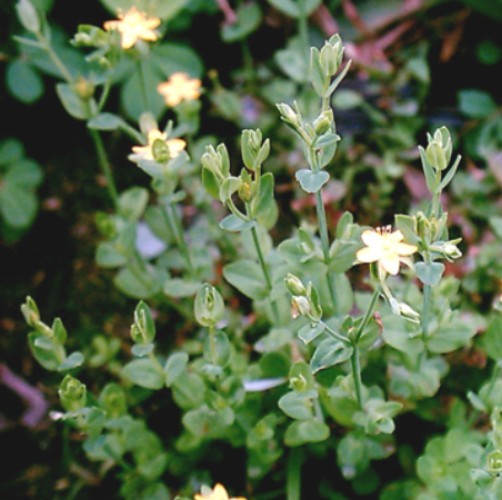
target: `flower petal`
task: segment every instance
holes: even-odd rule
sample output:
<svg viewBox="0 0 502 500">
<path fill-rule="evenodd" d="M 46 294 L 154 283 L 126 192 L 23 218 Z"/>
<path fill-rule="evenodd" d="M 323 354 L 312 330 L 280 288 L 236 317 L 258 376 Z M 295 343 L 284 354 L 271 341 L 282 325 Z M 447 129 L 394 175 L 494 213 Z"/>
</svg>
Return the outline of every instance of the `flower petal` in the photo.
<svg viewBox="0 0 502 500">
<path fill-rule="evenodd" d="M 379 248 L 365 247 L 365 248 L 358 250 L 356 254 L 356 258 L 359 262 L 364 263 L 369 263 L 374 262 L 378 260 L 382 257 L 382 253 Z"/>
<path fill-rule="evenodd" d="M 397 275 L 399 271 L 400 263 L 399 256 L 394 253 L 388 253 L 383 255 L 380 261 L 382 268 L 388 273 L 392 275 Z"/>
<path fill-rule="evenodd" d="M 405 243 L 397 243 L 395 249 L 396 253 L 402 256 L 407 256 L 411 255 L 417 251 L 419 249 L 414 245 L 413 245 Z"/>
<path fill-rule="evenodd" d="M 366 230 L 361 234 L 361 238 L 364 243 L 368 246 L 374 247 L 376 246 L 380 247 L 382 242 L 382 237 L 379 233 L 374 230 L 370 229 L 372 230 Z"/>
</svg>

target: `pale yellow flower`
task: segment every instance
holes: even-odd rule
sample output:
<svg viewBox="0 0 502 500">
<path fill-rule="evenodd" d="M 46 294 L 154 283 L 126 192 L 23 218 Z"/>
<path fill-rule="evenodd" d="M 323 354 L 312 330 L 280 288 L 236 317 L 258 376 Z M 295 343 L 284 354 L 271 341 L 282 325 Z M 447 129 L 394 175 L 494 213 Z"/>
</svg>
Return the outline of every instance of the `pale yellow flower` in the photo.
<svg viewBox="0 0 502 500">
<path fill-rule="evenodd" d="M 399 272 L 400 264 L 404 257 L 410 256 L 418 250 L 416 246 L 402 242 L 403 238 L 403 234 L 398 230 L 393 232 L 390 226 L 369 230 L 364 231 L 361 236 L 362 241 L 365 243 L 366 247 L 358 251 L 356 255 L 357 260 L 361 263 L 367 263 L 378 262 L 380 268 L 392 275 L 396 275 Z"/>
<path fill-rule="evenodd" d="M 199 98 L 200 94 L 201 81 L 198 79 L 192 79 L 186 73 L 176 72 L 165 82 L 159 84 L 157 88 L 159 93 L 163 96 L 167 105 L 173 107 L 175 106 L 184 100 L 193 100 Z"/>
<path fill-rule="evenodd" d="M 167 134 L 156 129 L 153 129 L 148 132 L 148 144 L 143 146 L 133 146 L 132 148 L 133 154 L 129 155 L 129 159 L 134 162 L 137 162 L 141 160 L 160 161 L 166 161 L 179 155 L 186 148 L 186 141 L 177 138 L 167 139 Z"/>
<path fill-rule="evenodd" d="M 106 31 L 118 31 L 121 36 L 121 45 L 123 49 L 128 49 L 134 46 L 138 40 L 143 40 L 151 42 L 157 40 L 159 35 L 155 30 L 160 24 L 161 20 L 155 17 L 148 17 L 145 13 L 141 12 L 135 7 L 131 7 L 126 13 L 118 13 L 119 20 L 108 21 L 103 24 Z"/>
<path fill-rule="evenodd" d="M 214 489 L 208 491 L 201 494 L 196 494 L 193 500 L 247 500 L 243 497 L 229 497 L 227 491 L 220 483 L 215 485 Z"/>
</svg>

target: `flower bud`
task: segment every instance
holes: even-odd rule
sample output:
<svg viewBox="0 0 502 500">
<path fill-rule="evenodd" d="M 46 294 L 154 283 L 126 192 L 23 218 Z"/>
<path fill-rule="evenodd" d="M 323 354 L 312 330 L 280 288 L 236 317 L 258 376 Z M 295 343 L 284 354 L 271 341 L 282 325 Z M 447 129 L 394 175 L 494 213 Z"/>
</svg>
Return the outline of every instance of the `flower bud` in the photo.
<svg viewBox="0 0 502 500">
<path fill-rule="evenodd" d="M 150 309 L 147 304 L 142 301 L 137 305 L 134 314 L 134 322 L 131 328 L 131 336 L 134 342 L 141 344 L 146 344 L 151 342 L 155 339 L 156 331 L 155 324 Z"/>
<path fill-rule="evenodd" d="M 84 100 L 89 100 L 94 94 L 95 88 L 94 84 L 89 81 L 83 77 L 79 77 L 73 85 L 73 89 L 78 96 Z"/>
<path fill-rule="evenodd" d="M 216 149 L 212 146 L 208 146 L 205 153 L 202 155 L 201 160 L 202 166 L 212 172 L 218 180 L 223 180 L 229 175 L 230 165 L 228 153 L 225 144 L 220 144 Z"/>
<path fill-rule="evenodd" d="M 308 385 L 308 383 L 306 379 L 302 374 L 297 374 L 299 375 L 290 378 L 290 385 L 293 390 L 298 391 L 303 391 L 307 389 Z"/>
<path fill-rule="evenodd" d="M 502 450 L 497 450 L 492 451 L 488 456 L 487 459 L 487 465 L 490 472 L 495 473 L 497 474 L 502 472 Z"/>
<path fill-rule="evenodd" d="M 222 319 L 224 312 L 224 303 L 222 298 L 218 291 L 211 284 L 204 284 L 197 293 L 194 304 L 194 312 L 197 322 L 201 325 L 207 327 L 213 327 Z"/>
<path fill-rule="evenodd" d="M 286 285 L 291 294 L 295 295 L 304 296 L 306 295 L 306 288 L 300 279 L 294 275 L 290 273 L 288 273 L 285 279 Z"/>
<path fill-rule="evenodd" d="M 21 307 L 21 311 L 27 324 L 30 326 L 35 327 L 40 320 L 40 314 L 36 303 L 29 295 L 25 302 Z"/>
<path fill-rule="evenodd" d="M 77 379 L 69 375 L 66 375 L 62 382 L 58 391 L 62 406 L 68 411 L 76 411 L 84 407 L 85 407 L 87 398 L 86 393 L 86 386 Z"/>
<path fill-rule="evenodd" d="M 258 129 L 256 130 L 243 130 L 241 137 L 241 149 L 243 161 L 245 165 L 248 169 L 253 171 L 260 167 L 270 153 L 270 143 L 268 139 L 262 144 L 262 132 Z"/>
<path fill-rule="evenodd" d="M 448 164 L 446 156 L 441 144 L 435 141 L 433 141 L 427 146 L 426 151 L 426 158 L 429 164 L 434 168 L 438 170 L 443 170 L 447 168 Z"/>
<path fill-rule="evenodd" d="M 343 58 L 344 47 L 340 36 L 337 34 L 331 37 L 328 41 L 326 41 L 320 52 L 320 62 L 321 66 L 324 71 L 326 76 L 331 77 L 335 75 L 339 69 Z"/>
<path fill-rule="evenodd" d="M 311 305 L 309 299 L 304 296 L 296 296 L 296 295 L 291 298 L 292 314 L 293 318 L 297 318 L 299 316 L 309 316 L 311 312 Z"/>
<path fill-rule="evenodd" d="M 301 115 L 295 111 L 287 104 L 282 103 L 276 105 L 280 113 L 282 120 L 292 127 L 297 129 L 301 128 Z"/>
<path fill-rule="evenodd" d="M 326 133 L 331 130 L 333 122 L 333 114 L 331 110 L 328 110 L 323 112 L 314 120 L 313 125 L 314 129 L 317 135 L 320 136 Z"/>
<path fill-rule="evenodd" d="M 410 321 L 414 323 L 419 323 L 420 318 L 420 314 L 412 308 L 407 304 L 396 299 L 392 297 L 389 298 L 389 303 L 394 314 L 401 316 Z"/>
</svg>

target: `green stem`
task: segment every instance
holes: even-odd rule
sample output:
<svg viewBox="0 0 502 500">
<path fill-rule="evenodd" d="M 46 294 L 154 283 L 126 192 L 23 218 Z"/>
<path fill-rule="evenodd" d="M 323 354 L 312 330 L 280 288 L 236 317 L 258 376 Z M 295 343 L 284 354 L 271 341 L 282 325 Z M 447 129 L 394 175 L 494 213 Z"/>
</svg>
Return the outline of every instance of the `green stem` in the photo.
<svg viewBox="0 0 502 500">
<path fill-rule="evenodd" d="M 43 34 L 39 32 L 35 34 L 37 39 L 43 46 L 49 57 L 61 74 L 68 84 L 74 84 L 74 79 L 69 72 L 66 67 L 52 47 Z"/>
<path fill-rule="evenodd" d="M 319 227 L 323 256 L 326 266 L 329 266 L 330 262 L 329 248 L 330 248 L 326 216 L 324 205 L 322 199 L 322 192 L 318 191 L 315 195 L 317 216 L 319 223 Z M 335 286 L 333 272 L 328 269 L 326 276 L 329 291 L 334 311 L 337 312 L 337 307 L 338 301 Z"/>
<path fill-rule="evenodd" d="M 353 347 L 353 352 L 350 361 L 355 391 L 355 393 L 359 408 L 363 408 L 362 387 L 362 379 L 361 374 L 360 357 L 359 348 L 356 344 Z"/>
<path fill-rule="evenodd" d="M 208 329 L 210 344 L 211 363 L 212 362 L 215 366 L 217 363 L 216 361 L 217 359 L 216 347 L 215 342 L 215 327 L 211 325 Z"/>
<path fill-rule="evenodd" d="M 381 291 L 380 286 L 377 286 L 374 291 L 368 308 L 358 329 L 354 337 L 354 343 L 357 344 L 372 315 Z"/>
<path fill-rule="evenodd" d="M 189 248 L 184 236 L 184 232 L 175 207 L 169 202 L 163 211 L 166 222 L 172 232 L 176 242 L 176 244 L 185 261 L 188 270 L 191 277 L 195 279 L 195 270 Z"/>
<path fill-rule="evenodd" d="M 273 286 L 269 270 L 263 254 L 260 242 L 258 237 L 257 230 L 254 225 L 251 230 L 252 235 L 254 244 L 263 273 L 267 286 L 269 292 L 271 291 Z M 280 324 L 280 317 L 276 302 L 275 301 L 271 301 L 272 310 L 276 324 Z"/>
<path fill-rule="evenodd" d="M 424 350 L 422 354 L 425 354 L 426 350 L 427 340 L 429 333 L 429 317 L 432 305 L 431 301 L 432 297 L 432 286 L 424 283 L 423 288 L 423 302 L 421 318 L 422 334 L 422 340 L 424 344 Z M 428 251 L 424 251 L 424 260 L 426 263 L 430 263 L 430 257 Z"/>
<path fill-rule="evenodd" d="M 287 461 L 287 473 L 286 496 L 287 500 L 301 500 L 301 469 L 304 457 L 302 449 L 299 447 L 297 448 L 291 448 Z"/>
<path fill-rule="evenodd" d="M 369 305 L 361 322 L 354 336 L 353 345 L 353 352 L 350 360 L 356 398 L 359 406 L 361 409 L 363 407 L 362 386 L 362 380 L 360 358 L 360 353 L 358 343 L 372 315 L 380 294 L 381 289 L 378 285 L 374 291 Z"/>
<path fill-rule="evenodd" d="M 111 199 L 116 209 L 118 206 L 118 194 L 113 176 L 104 145 L 100 135 L 98 131 L 90 128 L 89 132 L 93 141 L 95 148 L 99 164 L 102 171 L 106 179 L 107 188 Z"/>
<path fill-rule="evenodd" d="M 352 342 L 348 338 L 342 335 L 334 330 L 322 320 L 318 322 L 323 325 L 325 329 L 331 336 L 344 343 L 351 346 Z"/>
</svg>

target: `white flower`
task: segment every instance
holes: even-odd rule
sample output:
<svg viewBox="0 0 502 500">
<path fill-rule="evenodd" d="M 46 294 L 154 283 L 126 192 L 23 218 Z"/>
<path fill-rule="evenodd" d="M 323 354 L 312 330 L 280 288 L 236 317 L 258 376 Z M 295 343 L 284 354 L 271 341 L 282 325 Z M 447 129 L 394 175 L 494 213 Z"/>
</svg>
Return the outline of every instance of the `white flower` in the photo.
<svg viewBox="0 0 502 500">
<path fill-rule="evenodd" d="M 143 146 L 133 146 L 132 148 L 133 154 L 130 154 L 128 158 L 132 161 L 137 163 L 142 160 L 156 161 L 160 163 L 163 163 L 179 155 L 186 148 L 186 143 L 184 140 L 176 138 L 172 139 L 167 139 L 167 134 L 156 129 L 153 129 L 148 132 L 148 144 Z"/>
<path fill-rule="evenodd" d="M 403 241 L 403 234 L 398 230 L 391 232 L 391 226 L 385 226 L 387 227 L 368 230 L 364 231 L 361 236 L 362 241 L 366 244 L 365 248 L 359 250 L 356 255 L 357 260 L 361 263 L 367 263 L 378 262 L 379 266 L 386 272 L 392 275 L 396 275 L 399 272 L 400 264 L 404 257 L 410 256 L 418 250 L 416 246 L 401 242 Z"/>
<path fill-rule="evenodd" d="M 108 21 L 103 24 L 106 31 L 118 31 L 121 36 L 121 45 L 123 49 L 128 49 L 134 46 L 138 40 L 153 41 L 157 40 L 159 35 L 155 30 L 161 23 L 160 19 L 155 17 L 149 18 L 145 13 L 141 12 L 135 7 L 131 7 L 127 12 L 118 14 L 119 20 Z"/>
<path fill-rule="evenodd" d="M 176 72 L 165 82 L 159 84 L 157 88 L 159 93 L 163 96 L 167 105 L 173 107 L 175 106 L 184 100 L 194 100 L 199 98 L 200 94 L 201 81 L 198 79 L 191 79 L 186 73 Z"/>
</svg>

